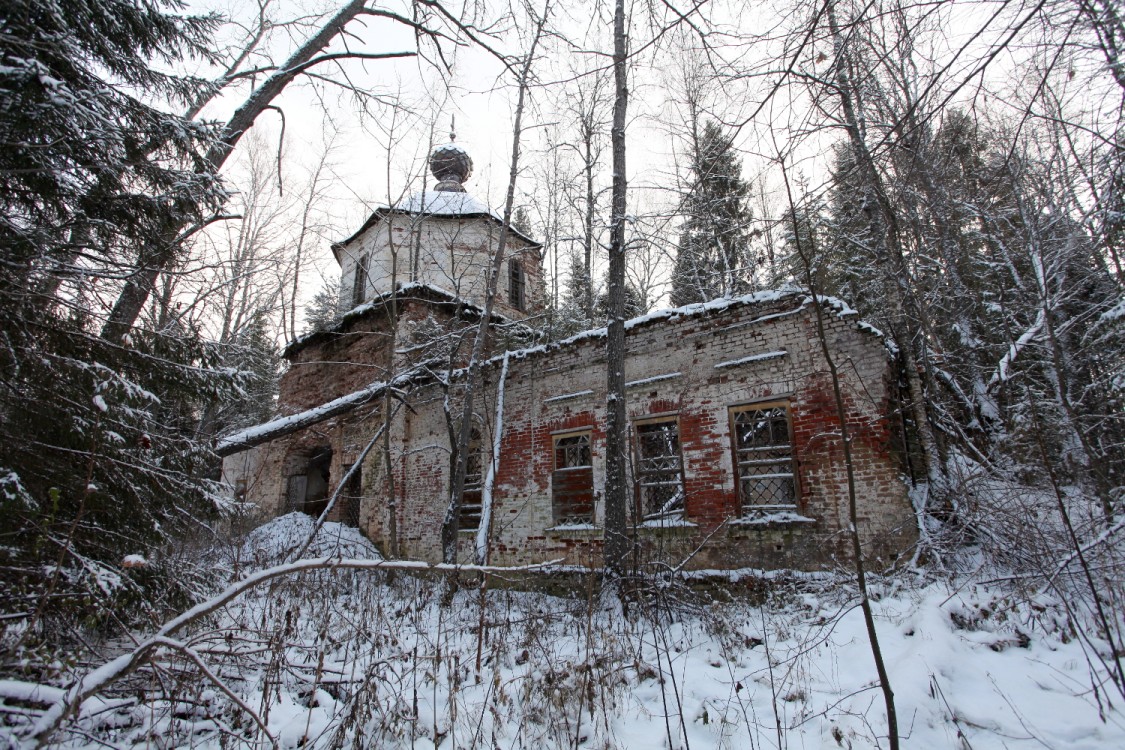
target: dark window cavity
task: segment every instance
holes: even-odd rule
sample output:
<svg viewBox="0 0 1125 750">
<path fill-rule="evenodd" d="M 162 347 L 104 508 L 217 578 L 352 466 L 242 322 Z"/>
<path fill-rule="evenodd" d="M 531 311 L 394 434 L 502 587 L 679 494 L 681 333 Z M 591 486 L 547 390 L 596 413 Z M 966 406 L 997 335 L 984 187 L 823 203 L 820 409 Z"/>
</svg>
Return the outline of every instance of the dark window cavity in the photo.
<svg viewBox="0 0 1125 750">
<path fill-rule="evenodd" d="M 796 506 L 797 497 L 788 406 L 785 401 L 731 408 L 732 445 L 740 499 L 743 509 L 774 506 Z"/>
<path fill-rule="evenodd" d="M 552 505 L 555 525 L 574 524 L 588 524 L 593 522 L 594 502 L 591 450 L 591 433 L 587 431 L 554 437 L 554 470 L 552 474 Z"/>
<path fill-rule="evenodd" d="M 330 448 L 326 446 L 315 450 L 302 458 L 298 458 L 294 473 L 288 477 L 287 490 L 287 507 L 289 511 L 301 511 L 317 518 L 327 506 L 332 452 Z"/>
<path fill-rule="evenodd" d="M 524 311 L 526 308 L 526 279 L 523 268 L 517 259 L 510 259 L 508 264 L 509 270 L 509 303 L 518 310 Z"/>
<path fill-rule="evenodd" d="M 475 425 L 471 430 L 469 443 L 467 450 L 466 471 L 458 521 L 458 529 L 463 530 L 475 530 L 479 527 L 482 509 L 483 467 L 483 444 L 481 432 Z"/>
<path fill-rule="evenodd" d="M 369 255 L 363 254 L 357 261 L 355 269 L 352 290 L 352 306 L 354 307 L 364 303 L 366 296 L 366 290 L 368 279 L 368 271 Z"/>
</svg>

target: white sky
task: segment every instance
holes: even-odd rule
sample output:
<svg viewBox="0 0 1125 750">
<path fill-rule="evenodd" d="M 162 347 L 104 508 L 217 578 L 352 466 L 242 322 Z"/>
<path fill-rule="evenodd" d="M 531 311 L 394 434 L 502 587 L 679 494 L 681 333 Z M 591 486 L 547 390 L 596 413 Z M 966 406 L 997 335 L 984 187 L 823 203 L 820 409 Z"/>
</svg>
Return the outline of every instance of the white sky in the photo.
<svg viewBox="0 0 1125 750">
<path fill-rule="evenodd" d="M 332 228 L 319 246 L 319 271 L 329 278 L 337 272 L 327 244 L 354 231 L 373 207 L 434 182 L 424 165 L 430 144 L 447 142 L 451 114 L 456 116 L 457 140 L 474 158 L 474 171 L 467 190 L 497 208 L 502 208 L 511 152 L 514 82 L 495 58 L 477 46 L 447 47 L 452 70 L 448 78 L 432 62 L 419 58 L 373 61 L 353 60 L 316 69 L 403 105 L 397 112 L 384 105 L 362 113 L 353 96 L 321 81 L 303 80 L 291 86 L 274 103 L 286 113 L 286 167 L 297 176 L 319 156 L 326 140 L 334 140 L 331 190 L 322 207 Z M 839 131 L 822 128 L 823 117 L 809 104 L 800 83 L 789 83 L 762 107 L 764 93 L 778 78 L 777 58 L 784 30 L 801 19 L 793 11 L 794 3 L 777 0 L 747 4 L 733 0 L 719 0 L 704 6 L 712 18 L 726 19 L 731 36 L 713 36 L 714 53 L 736 74 L 708 97 L 711 111 L 727 123 L 742 123 L 735 144 L 743 151 L 744 176 L 774 193 L 772 209 L 755 208 L 756 215 L 778 214 L 778 175 L 770 163 L 778 148 L 789 149 L 798 138 L 802 144 L 790 159 L 799 180 L 815 190 L 827 174 L 831 143 L 840 139 Z M 978 106 L 1009 116 L 1020 109 L 1020 100 L 1010 93 L 1035 78 L 1035 34 L 1030 32 L 994 60 L 983 78 L 969 78 L 978 55 L 955 53 L 966 42 L 985 48 L 1007 35 L 1008 24 L 988 20 L 1000 8 L 1020 19 L 1029 11 L 1014 3 L 958 2 L 945 6 L 914 6 L 935 33 L 914 47 L 915 58 L 940 60 L 928 70 L 942 70 L 941 85 L 960 106 Z M 682 148 L 669 130 L 678 118 L 667 92 L 685 55 L 666 34 L 659 45 L 644 50 L 631 74 L 628 164 L 631 213 L 668 213 L 676 183 L 675 150 Z M 547 162 L 544 146 L 549 133 L 563 141 L 574 134 L 562 111 L 564 93 L 574 85 L 558 83 L 605 60 L 588 51 L 609 48 L 608 6 L 559 4 L 556 23 L 581 51 L 556 43 L 546 48 L 537 69 L 540 86 L 532 91 L 516 205 L 546 201 L 541 176 Z M 348 49 L 370 52 L 411 50 L 414 42 L 411 30 L 388 20 L 370 18 L 349 27 Z M 1079 68 L 1079 75 L 1059 89 L 1069 108 L 1087 110 L 1086 119 L 1094 123 L 1105 108 L 1089 86 L 1101 71 Z M 829 44 L 819 40 L 798 61 L 798 69 L 814 75 L 827 67 L 833 55 Z M 277 0 L 277 20 L 293 16 L 295 7 L 311 11 L 335 4 L 325 0 Z M 267 111 L 255 126 L 276 149 L 280 119 Z M 236 90 L 206 114 L 223 120 L 246 92 Z M 229 0 L 219 10 L 243 20 L 257 6 L 242 0 Z M 526 48 L 526 28 L 520 35 L 511 30 L 495 45 L 514 52 Z M 638 21 L 633 27 L 636 40 L 651 39 L 652 26 Z M 676 221 L 665 222 L 665 241 L 675 244 Z M 926 67 L 912 71 L 919 90 L 929 78 Z M 278 38 L 272 51 L 280 59 L 292 45 Z M 609 181 L 609 148 L 605 144 L 603 184 Z M 405 0 L 394 0 L 380 7 L 407 7 Z M 237 170 L 230 170 L 232 187 L 238 187 Z M 967 81 L 955 90 L 949 81 Z M 214 0 L 197 0 L 209 8 Z M 331 51 L 344 49 L 338 40 Z M 822 52 L 827 62 L 815 62 Z"/>
</svg>

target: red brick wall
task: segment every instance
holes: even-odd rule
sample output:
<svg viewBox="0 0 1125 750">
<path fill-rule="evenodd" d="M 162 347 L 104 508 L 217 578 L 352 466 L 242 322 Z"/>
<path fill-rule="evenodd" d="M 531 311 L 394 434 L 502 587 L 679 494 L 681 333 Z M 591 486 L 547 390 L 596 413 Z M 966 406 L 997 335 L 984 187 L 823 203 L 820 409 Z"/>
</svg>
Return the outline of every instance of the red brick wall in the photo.
<svg viewBox="0 0 1125 750">
<path fill-rule="evenodd" d="M 776 303 L 728 308 L 722 312 L 642 325 L 630 330 L 626 379 L 632 381 L 676 373 L 680 375 L 628 388 L 629 419 L 669 413 L 678 417 L 685 475 L 686 517 L 694 526 L 636 533 L 645 558 L 677 564 L 699 546 L 688 567 L 820 566 L 847 554 L 847 488 L 834 399 L 820 351 L 811 308 L 797 309 L 793 298 Z M 504 429 L 494 511 L 492 561 L 506 565 L 559 559 L 577 563 L 600 555 L 600 527 L 604 513 L 604 339 L 596 338 L 511 361 L 506 386 Z M 873 559 L 901 550 L 914 536 L 914 523 L 897 457 L 892 453 L 886 409 L 889 361 L 881 340 L 857 328 L 853 319 L 828 316 L 828 335 L 841 370 L 856 470 L 861 534 Z M 729 407 L 778 397 L 789 399 L 800 494 L 798 511 L 816 522 L 749 526 L 729 525 L 739 512 L 729 430 Z M 551 530 L 552 434 L 591 427 L 597 513 L 595 530 Z M 410 527 L 408 556 L 436 559 L 448 467 L 425 452 L 404 455 L 403 502 L 412 505 L 402 523 Z M 477 395 L 478 412 L 492 430 L 498 367 L 491 367 Z M 787 356 L 718 370 L 715 364 L 782 349 Z M 419 425 L 441 418 L 431 405 L 411 417 Z M 471 535 L 465 533 L 464 555 L 471 555 Z M 426 438 L 440 442 L 442 434 L 431 431 Z M 780 314 L 759 323 L 755 319 Z"/>
<path fill-rule="evenodd" d="M 690 567 L 821 567 L 848 556 L 847 481 L 831 383 L 820 351 L 812 308 L 792 297 L 646 323 L 627 332 L 627 409 L 631 420 L 664 413 L 678 418 L 684 467 L 687 526 L 659 530 L 637 529 L 638 560 Z M 491 561 L 499 565 L 559 560 L 577 564 L 599 563 L 604 512 L 605 380 L 604 338 L 593 337 L 511 358 L 505 389 L 505 412 L 493 514 Z M 890 363 L 883 342 L 848 318 L 828 312 L 826 333 L 841 376 L 854 462 L 860 529 L 868 558 L 886 561 L 909 546 L 915 535 L 914 518 L 892 443 L 888 417 Z M 440 530 L 448 502 L 449 446 L 441 388 L 435 385 L 415 390 L 391 428 L 400 553 L 405 557 L 440 560 Z M 730 439 L 729 407 L 779 398 L 788 400 L 799 489 L 798 512 L 813 521 L 742 525 Z M 330 440 L 333 450 L 333 482 L 382 422 L 379 411 L 357 412 L 263 447 L 254 467 L 262 482 L 262 507 L 277 507 L 284 489 L 284 458 L 309 440 Z M 324 348 L 302 352 L 303 372 L 295 365 L 281 387 L 286 403 L 311 405 L 368 384 L 379 367 L 329 364 L 338 356 L 386 356 L 375 336 L 360 332 L 340 343 L 341 353 Z M 596 511 L 593 529 L 554 529 L 551 496 L 554 434 L 590 428 Z M 389 487 L 380 450 L 365 461 L 362 527 L 384 547 L 389 543 Z M 487 447 L 492 445 L 499 364 L 487 366 L 475 397 Z M 403 308 L 402 325 L 423 319 L 431 310 L 421 302 Z M 461 560 L 472 560 L 475 534 L 462 533 Z M 778 350 L 786 356 L 721 367 L 715 366 Z M 450 402 L 458 414 L 460 397 L 456 384 Z"/>
</svg>

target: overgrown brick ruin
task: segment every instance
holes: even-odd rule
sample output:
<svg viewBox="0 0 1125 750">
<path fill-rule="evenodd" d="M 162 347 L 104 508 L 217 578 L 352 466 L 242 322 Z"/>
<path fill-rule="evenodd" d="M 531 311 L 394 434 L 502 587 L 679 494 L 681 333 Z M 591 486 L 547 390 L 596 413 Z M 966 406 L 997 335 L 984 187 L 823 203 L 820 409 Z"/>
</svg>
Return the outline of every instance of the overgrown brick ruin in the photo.
<svg viewBox="0 0 1125 750">
<path fill-rule="evenodd" d="M 346 313 L 332 329 L 307 335 L 286 348 L 289 367 L 280 384 L 279 420 L 230 437 L 220 445 L 226 479 L 268 516 L 299 509 L 316 514 L 373 437 L 386 428 L 390 451 L 378 442 L 342 493 L 330 516 L 359 526 L 374 542 L 402 557 L 439 561 L 441 526 L 449 503 L 452 445 L 468 352 L 482 313 L 485 275 L 503 222 L 460 188 L 472 167 L 467 155 L 451 145 L 434 152 L 439 188 L 376 211 L 359 232 L 333 248 L 341 265 Z M 659 311 L 627 323 L 627 408 L 631 425 L 632 523 L 639 562 L 696 568 L 820 568 L 849 557 L 847 479 L 832 387 L 820 347 L 813 300 L 797 289 Z M 494 346 L 478 387 L 468 476 L 460 516 L 460 561 L 472 560 L 486 548 L 489 563 L 503 565 L 554 561 L 593 566 L 601 565 L 606 385 L 604 328 L 545 346 L 522 345 L 541 262 L 539 246 L 520 233 L 511 233 L 493 318 Z M 844 303 L 822 300 L 828 346 L 839 367 L 852 445 L 860 531 L 867 557 L 885 563 L 909 548 L 917 523 L 907 497 L 901 421 L 894 417 L 893 362 L 879 333 L 863 324 Z M 479 528 L 490 495 L 491 515 L 487 530 Z"/>
</svg>

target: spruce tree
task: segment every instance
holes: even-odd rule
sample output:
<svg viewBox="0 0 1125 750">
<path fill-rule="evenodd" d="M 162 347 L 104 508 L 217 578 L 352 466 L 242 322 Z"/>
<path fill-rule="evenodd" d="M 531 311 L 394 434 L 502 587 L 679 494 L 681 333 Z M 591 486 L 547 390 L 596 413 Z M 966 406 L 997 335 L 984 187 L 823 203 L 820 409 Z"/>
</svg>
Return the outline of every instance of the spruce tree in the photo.
<svg viewBox="0 0 1125 750">
<path fill-rule="evenodd" d="M 556 337 L 564 338 L 580 331 L 586 330 L 598 326 L 589 301 L 594 299 L 593 281 L 587 273 L 584 261 L 579 253 L 571 253 L 569 260 L 569 271 L 563 291 L 558 318 Z"/>
<path fill-rule="evenodd" d="M 222 364 L 238 373 L 242 393 L 235 399 L 225 404 L 213 434 L 221 434 L 268 421 L 274 416 L 280 376 L 280 355 L 269 334 L 265 311 L 255 314 L 250 323 L 237 333 L 223 349 Z"/>
<path fill-rule="evenodd" d="M 647 311 L 641 294 L 631 283 L 626 282 L 623 288 L 624 304 L 624 318 L 628 320 L 642 315 Z M 609 315 L 609 304 L 608 293 L 604 292 L 598 296 L 595 306 L 595 315 L 599 325 L 605 322 Z"/>
<path fill-rule="evenodd" d="M 207 477 L 216 471 L 214 455 L 196 439 L 199 419 L 210 404 L 231 398 L 229 374 L 219 369 L 218 352 L 191 326 L 177 319 L 159 330 L 136 328 L 122 345 L 98 338 L 105 311 L 90 302 L 111 298 L 122 282 L 141 271 L 140 250 L 163 227 L 211 216 L 225 198 L 220 184 L 197 157 L 212 141 L 210 129 L 173 114 L 205 90 L 199 81 L 164 72 L 186 58 L 207 56 L 215 17 L 181 16 L 182 3 L 151 0 L 72 0 L 60 3 L 8 0 L 0 22 L 0 230 L 0 460 L 0 586 L 5 592 L 0 610 L 26 620 L 22 646 L 33 640 L 55 641 L 63 625 L 96 623 L 104 613 L 124 622 L 129 612 L 122 601 L 181 607 L 167 599 L 187 582 L 183 569 L 164 568 L 152 552 L 172 534 L 201 525 L 217 511 L 218 493 Z M 151 562 L 143 574 L 120 576 L 120 563 L 126 554 L 144 554 Z"/>
<path fill-rule="evenodd" d="M 328 281 L 316 294 L 305 309 L 306 333 L 331 328 L 340 320 L 339 282 Z"/>
<path fill-rule="evenodd" d="M 512 228 L 525 236 L 530 237 L 532 232 L 531 223 L 526 210 L 525 206 L 518 206 L 515 210 L 511 224 Z"/>
<path fill-rule="evenodd" d="M 211 136 L 208 127 L 184 119 L 148 102 L 161 99 L 173 106 L 183 106 L 203 90 L 203 82 L 162 72 L 158 69 L 188 57 L 205 57 L 215 18 L 172 15 L 182 4 L 117 0 L 78 0 L 62 3 L 44 3 L 39 0 L 11 0 L 6 5 L 0 42 L 0 159 L 0 246 L 4 256 L 5 282 L 34 282 L 32 290 L 54 292 L 58 278 L 128 272 L 140 244 L 167 221 L 199 216 L 223 197 L 215 178 L 202 168 L 198 152 Z M 57 301 L 49 296 L 41 304 Z"/>
<path fill-rule="evenodd" d="M 752 265 L 749 238 L 749 227 L 752 215 L 748 205 L 750 186 L 741 176 L 741 162 L 733 148 L 733 140 L 714 121 L 706 121 L 692 148 L 688 191 L 682 203 L 684 217 L 672 281 L 671 302 L 676 306 L 746 293 L 751 287 Z"/>
</svg>

